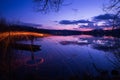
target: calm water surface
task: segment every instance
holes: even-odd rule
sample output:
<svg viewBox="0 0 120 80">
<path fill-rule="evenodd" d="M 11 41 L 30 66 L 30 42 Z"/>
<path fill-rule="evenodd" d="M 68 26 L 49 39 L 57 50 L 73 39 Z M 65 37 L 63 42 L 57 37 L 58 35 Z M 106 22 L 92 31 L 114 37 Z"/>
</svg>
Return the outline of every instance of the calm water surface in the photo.
<svg viewBox="0 0 120 80">
<path fill-rule="evenodd" d="M 3 34 L 3 32 L 0 36 L 1 45 L 0 50 L 0 65 L 0 78 L 3 80 L 9 79 L 16 80 L 67 80 L 78 80 L 82 79 L 88 75 L 96 77 L 101 75 L 102 71 L 104 75 L 105 71 L 109 77 L 110 76 L 111 78 L 111 73 L 113 70 L 120 71 L 120 38 L 116 38 L 109 36 L 99 37 L 95 37 L 88 35 L 82 35 L 62 36 L 55 36 L 49 35 L 28 33 L 24 34 L 20 34 L 18 33 L 17 35 L 11 34 L 12 35 L 10 38 L 8 34 Z"/>
</svg>

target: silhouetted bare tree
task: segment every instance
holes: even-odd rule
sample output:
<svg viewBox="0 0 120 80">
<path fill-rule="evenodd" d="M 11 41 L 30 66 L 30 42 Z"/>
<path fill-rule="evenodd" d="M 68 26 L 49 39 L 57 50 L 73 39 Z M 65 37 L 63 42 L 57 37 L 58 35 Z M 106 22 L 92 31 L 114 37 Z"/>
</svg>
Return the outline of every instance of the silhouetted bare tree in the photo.
<svg viewBox="0 0 120 80">
<path fill-rule="evenodd" d="M 113 29 L 116 27 L 120 27 L 120 0 L 109 0 L 109 2 L 104 6 L 104 10 L 108 12 L 113 12 L 111 13 L 115 14 L 113 21 Z"/>
<path fill-rule="evenodd" d="M 120 16 L 120 0 L 109 0 L 109 3 L 107 7 L 105 7 L 109 10 L 111 10 L 116 13 L 116 15 Z"/>
<path fill-rule="evenodd" d="M 59 11 L 60 6 L 63 2 L 63 0 L 34 0 L 34 1 L 37 5 L 37 11 L 46 12 L 53 10 L 54 11 Z"/>
</svg>

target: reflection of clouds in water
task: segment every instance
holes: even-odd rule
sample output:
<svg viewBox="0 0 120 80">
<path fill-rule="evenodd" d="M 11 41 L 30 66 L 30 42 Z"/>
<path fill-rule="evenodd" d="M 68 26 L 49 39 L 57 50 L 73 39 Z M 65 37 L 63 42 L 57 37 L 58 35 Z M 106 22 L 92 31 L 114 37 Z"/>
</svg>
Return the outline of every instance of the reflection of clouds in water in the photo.
<svg viewBox="0 0 120 80">
<path fill-rule="evenodd" d="M 119 38 L 115 38 L 111 37 L 113 38 L 109 37 L 111 38 L 107 37 L 108 36 L 101 38 L 103 37 L 96 37 L 98 38 L 94 37 L 87 37 L 83 36 L 83 38 L 78 36 L 78 39 L 77 36 L 73 36 L 73 38 L 68 40 L 63 40 L 62 42 L 62 39 L 59 43 L 63 45 L 82 45 L 80 46 L 85 45 L 91 44 L 89 45 L 93 46 L 91 47 L 98 50 L 108 51 L 112 51 L 116 49 L 119 49 L 120 47 L 120 42 L 119 44 L 120 40 Z"/>
<path fill-rule="evenodd" d="M 82 45 L 80 46 L 91 44 L 87 42 L 89 41 L 85 40 L 80 40 L 78 41 L 61 41 L 60 44 L 65 45 Z"/>
<path fill-rule="evenodd" d="M 106 39 L 101 39 L 99 40 L 94 40 L 93 48 L 100 50 L 107 51 L 113 51 L 120 48 L 120 42 L 119 44 L 120 40 L 118 39 L 111 40 L 109 39 L 110 40 Z"/>
<path fill-rule="evenodd" d="M 58 76 L 64 73 L 65 74 L 64 76 L 69 75 L 68 73 L 71 71 L 76 72 L 71 74 L 79 73 L 77 72 L 82 72 L 82 70 L 87 70 L 86 67 L 87 64 L 90 70 L 88 71 L 92 74 L 94 68 L 92 65 L 93 62 L 95 63 L 100 70 L 102 69 L 111 70 L 111 69 L 114 64 L 111 65 L 110 62 L 117 62 L 117 64 L 119 64 L 118 59 L 120 59 L 119 57 L 120 57 L 118 53 L 111 52 L 105 51 L 107 52 L 101 51 L 103 50 L 94 49 L 91 46 L 96 45 L 96 46 L 101 45 L 105 46 L 103 45 L 119 46 L 120 39 L 115 38 L 103 37 L 96 37 L 81 35 L 79 36 L 54 36 L 44 37 L 41 42 L 38 40 L 42 38 L 41 37 L 37 37 L 37 38 L 33 40 L 33 44 L 37 44 L 42 46 L 42 50 L 37 52 L 32 53 L 28 51 L 15 50 L 14 53 L 14 57 L 10 58 L 13 60 L 11 62 L 13 70 L 20 70 L 18 69 L 26 70 L 28 68 L 27 70 L 30 70 L 30 71 L 34 70 L 34 68 L 38 68 L 36 69 L 35 70 L 36 74 L 38 72 L 39 74 L 38 74 L 41 78 L 41 74 L 45 74 L 44 73 L 48 75 L 52 73 L 55 74 L 56 74 L 56 70 L 55 72 L 56 69 L 58 73 Z M 92 62 L 91 60 L 88 56 L 89 56 L 89 51 L 93 59 L 94 60 Z M 26 44 L 27 42 L 28 41 L 23 41 L 23 44 Z M 108 56 L 109 61 L 105 56 Z M 2 60 L 2 62 L 6 62 L 1 59 L 0 57 L 0 60 Z M 39 73 L 41 70 L 42 72 L 43 73 Z M 20 44 L 22 42 L 22 38 L 21 40 Z M 64 45 L 68 45 L 69 46 L 64 46 Z M 32 42 L 28 42 L 29 44 Z M 91 45 L 89 46 L 85 46 L 87 45 Z M 105 54 L 109 53 L 108 54 L 108 55 Z M 55 44 L 58 43 L 57 45 Z M 23 75 L 25 74 L 20 74 Z M 80 48 L 79 46 L 80 44 Z M 21 70 L 20 72 L 22 72 Z M 63 72 L 67 72 L 65 73 Z M 76 45 L 78 46 L 75 46 Z M 69 70 L 70 68 L 70 71 Z M 29 71 L 28 72 L 29 74 Z"/>
<path fill-rule="evenodd" d="M 113 64 L 116 69 L 120 68 L 120 39 L 118 38 L 113 38 L 115 39 L 111 38 L 113 39 L 102 39 L 94 41 L 94 44 L 92 46 L 93 48 L 98 50 L 106 52 L 106 54 L 104 55 L 106 55 L 106 59 Z M 109 54 L 107 52 L 111 52 Z M 111 53 L 113 54 L 110 54 Z"/>
</svg>

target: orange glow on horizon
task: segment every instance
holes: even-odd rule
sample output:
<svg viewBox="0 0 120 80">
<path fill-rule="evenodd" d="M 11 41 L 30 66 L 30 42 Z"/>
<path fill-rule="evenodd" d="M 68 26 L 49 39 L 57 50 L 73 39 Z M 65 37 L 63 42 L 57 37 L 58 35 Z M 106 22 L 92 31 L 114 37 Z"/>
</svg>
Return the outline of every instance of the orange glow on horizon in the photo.
<svg viewBox="0 0 120 80">
<path fill-rule="evenodd" d="M 18 37 L 19 38 L 23 36 L 24 37 L 27 39 L 29 39 L 29 36 L 36 37 L 46 37 L 50 36 L 50 34 L 46 34 L 40 33 L 31 32 L 17 31 L 13 31 L 9 32 L 6 32 L 0 33 L 0 41 L 2 41 L 6 39 L 8 40 L 10 36 L 11 39 L 15 37 Z"/>
<path fill-rule="evenodd" d="M 48 34 L 39 33 L 31 32 L 26 32 L 20 31 L 22 32 L 18 31 L 12 32 L 14 31 L 10 32 L 8 32 L 0 33 L 0 40 L 6 37 L 11 36 L 31 36 L 40 37 L 51 36 Z"/>
</svg>

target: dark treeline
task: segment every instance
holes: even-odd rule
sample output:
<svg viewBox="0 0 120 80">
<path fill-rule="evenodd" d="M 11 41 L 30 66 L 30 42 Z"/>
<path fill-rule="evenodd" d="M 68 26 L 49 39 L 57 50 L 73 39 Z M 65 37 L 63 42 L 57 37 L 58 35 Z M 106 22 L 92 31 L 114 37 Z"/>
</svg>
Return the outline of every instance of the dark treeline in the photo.
<svg viewBox="0 0 120 80">
<path fill-rule="evenodd" d="M 120 29 L 106 30 L 99 29 L 95 29 L 91 31 L 82 31 L 68 30 L 59 30 L 45 29 L 38 29 L 31 26 L 25 26 L 21 25 L 23 26 L 19 25 L 12 25 L 0 24 L 0 32 L 11 31 L 28 31 L 32 32 L 43 33 L 55 35 L 61 35 L 65 36 L 70 35 L 81 35 L 82 34 L 96 36 L 102 36 L 100 37 L 105 36 L 107 36 L 120 37 L 120 34 L 119 36 L 120 32 Z"/>
<path fill-rule="evenodd" d="M 120 29 L 107 30 L 97 29 L 93 29 L 95 30 L 82 32 L 83 34 L 97 36 L 102 36 L 100 37 L 104 36 L 107 36 L 120 37 L 119 33 L 120 35 Z"/>
</svg>

